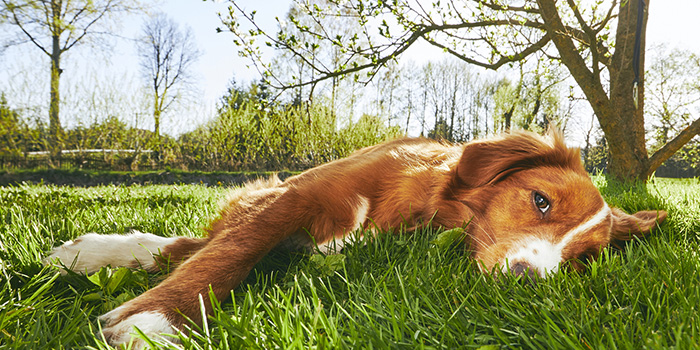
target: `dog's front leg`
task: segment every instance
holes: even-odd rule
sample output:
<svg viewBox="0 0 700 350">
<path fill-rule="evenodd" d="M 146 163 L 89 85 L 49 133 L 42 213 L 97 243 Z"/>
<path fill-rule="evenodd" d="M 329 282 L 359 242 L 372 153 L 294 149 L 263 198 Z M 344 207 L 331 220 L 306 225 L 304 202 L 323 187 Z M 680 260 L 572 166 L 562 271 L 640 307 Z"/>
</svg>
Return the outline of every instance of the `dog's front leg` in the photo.
<svg viewBox="0 0 700 350">
<path fill-rule="evenodd" d="M 185 321 L 183 314 L 201 325 L 202 317 L 200 311 L 199 296 L 201 295 L 208 313 L 211 308 L 208 291 L 210 285 L 217 299 L 225 299 L 231 290 L 237 286 L 247 275 L 263 252 L 247 250 L 222 237 L 212 241 L 204 248 L 182 264 L 166 279 L 156 287 L 100 317 L 103 322 L 103 333 L 109 343 L 115 345 L 129 342 L 134 332 L 134 325 L 149 336 L 156 336 L 162 333 L 175 333 Z"/>
<path fill-rule="evenodd" d="M 110 344 L 124 344 L 131 341 L 135 326 L 149 336 L 157 336 L 162 333 L 176 333 L 175 329 L 181 329 L 185 321 L 183 315 L 200 324 L 206 315 L 201 315 L 199 299 L 201 294 L 208 314 L 211 310 L 209 295 L 209 287 L 218 300 L 223 300 L 246 277 L 257 262 L 282 240 L 302 227 L 302 220 L 306 214 L 298 210 L 300 201 L 287 194 L 287 189 L 279 188 L 248 197 L 244 203 L 223 214 L 221 219 L 214 223 L 208 244 L 178 267 L 170 276 L 154 288 L 102 316 L 103 326 L 103 333 Z M 143 343 L 136 339 L 136 347 L 143 347 Z"/>
</svg>

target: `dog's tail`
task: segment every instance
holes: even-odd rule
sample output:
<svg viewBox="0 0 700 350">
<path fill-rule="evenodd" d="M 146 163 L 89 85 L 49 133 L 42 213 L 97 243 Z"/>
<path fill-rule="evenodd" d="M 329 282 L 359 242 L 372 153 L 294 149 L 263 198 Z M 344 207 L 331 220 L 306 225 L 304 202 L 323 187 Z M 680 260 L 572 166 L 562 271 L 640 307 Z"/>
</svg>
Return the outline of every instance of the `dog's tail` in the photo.
<svg viewBox="0 0 700 350">
<path fill-rule="evenodd" d="M 168 272 L 202 248 L 208 243 L 208 238 L 172 237 L 162 237 L 151 234 L 134 231 L 124 235 L 117 234 L 107 235 L 92 233 L 84 235 L 72 241 L 67 242 L 53 250 L 51 255 L 44 259 L 44 263 L 49 264 L 59 262 L 71 270 L 88 274 L 98 271 L 102 266 L 143 268 L 151 272 L 162 270 Z"/>
</svg>

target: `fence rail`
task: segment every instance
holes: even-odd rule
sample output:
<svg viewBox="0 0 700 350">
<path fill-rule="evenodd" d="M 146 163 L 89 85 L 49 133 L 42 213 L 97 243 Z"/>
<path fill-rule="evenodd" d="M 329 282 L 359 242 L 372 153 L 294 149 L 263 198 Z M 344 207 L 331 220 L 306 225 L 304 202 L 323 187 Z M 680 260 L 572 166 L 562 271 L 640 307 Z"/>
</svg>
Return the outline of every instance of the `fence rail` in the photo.
<svg viewBox="0 0 700 350">
<path fill-rule="evenodd" d="M 88 150 L 84 152 L 65 151 L 60 155 L 56 157 L 50 157 L 48 153 L 44 152 L 34 152 L 21 156 L 0 156 L 0 169 L 33 169 L 37 170 L 52 169 L 80 169 L 125 171 L 134 170 L 156 170 L 163 167 L 152 160 L 150 151 L 138 153 L 132 152 L 127 152 L 130 150 Z"/>
</svg>

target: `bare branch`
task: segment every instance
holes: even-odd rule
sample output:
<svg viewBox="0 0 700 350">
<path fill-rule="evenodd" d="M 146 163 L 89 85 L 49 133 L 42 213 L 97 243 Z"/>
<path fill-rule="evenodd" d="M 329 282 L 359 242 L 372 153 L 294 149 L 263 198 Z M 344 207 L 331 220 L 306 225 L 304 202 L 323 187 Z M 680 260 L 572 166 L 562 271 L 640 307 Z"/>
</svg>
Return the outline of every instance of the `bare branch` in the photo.
<svg viewBox="0 0 700 350">
<path fill-rule="evenodd" d="M 700 118 L 698 118 L 673 139 L 667 143 L 650 157 L 648 161 L 648 174 L 650 174 L 654 171 L 665 161 L 680 149 L 694 137 L 700 133 Z"/>
<path fill-rule="evenodd" d="M 529 14 L 539 14 L 539 10 L 537 9 L 520 6 L 503 5 L 498 3 L 488 2 L 481 0 L 475 0 L 475 2 L 479 3 L 491 9 L 499 11 L 506 11 L 521 12 Z"/>
<path fill-rule="evenodd" d="M 609 107 L 609 98 L 600 84 L 596 82 L 594 74 L 588 68 L 584 60 L 580 55 L 570 37 L 566 35 L 567 29 L 563 24 L 559 15 L 555 4 L 553 0 L 538 0 L 543 19 L 547 26 L 548 31 L 552 36 L 552 40 L 556 46 L 561 56 L 562 60 L 589 100 L 596 113 L 608 115 L 611 114 L 607 110 Z M 606 109 L 605 113 L 597 109 Z"/>
<path fill-rule="evenodd" d="M 509 63 L 520 61 L 532 54 L 543 49 L 551 40 L 550 35 L 544 35 L 539 41 L 528 47 L 524 50 L 514 55 L 508 56 L 502 56 L 496 63 L 487 63 L 478 61 L 468 57 L 431 39 L 424 39 L 431 44 L 442 49 L 464 61 L 484 68 L 496 70 L 506 64 Z"/>
<path fill-rule="evenodd" d="M 23 22 L 17 17 L 17 13 L 15 9 L 19 7 L 15 7 L 17 6 L 7 2 L 7 0 L 2 0 L 3 7 L 11 12 L 14 23 L 13 24 L 18 26 L 20 29 L 27 37 L 32 43 L 48 56 L 52 56 L 35 38 L 24 26 Z"/>
</svg>

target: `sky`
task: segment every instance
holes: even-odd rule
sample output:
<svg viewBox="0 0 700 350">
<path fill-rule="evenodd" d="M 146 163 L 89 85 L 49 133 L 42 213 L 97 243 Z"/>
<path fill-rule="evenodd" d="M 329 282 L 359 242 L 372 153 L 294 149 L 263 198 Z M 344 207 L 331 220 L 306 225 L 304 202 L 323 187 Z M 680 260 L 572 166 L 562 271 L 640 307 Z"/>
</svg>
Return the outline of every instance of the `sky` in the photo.
<svg viewBox="0 0 700 350">
<path fill-rule="evenodd" d="M 217 27 L 223 27 L 218 13 L 227 14 L 229 3 L 220 1 L 180 0 L 168 0 L 151 9 L 149 13 L 164 12 L 180 24 L 192 29 L 197 45 L 203 54 L 193 70 L 198 83 L 197 104 L 199 110 L 195 113 L 187 112 L 188 120 L 171 121 L 164 126 L 165 131 L 177 134 L 190 129 L 211 117 L 217 100 L 223 95 L 232 78 L 240 82 L 248 82 L 259 78 L 257 71 L 248 67 L 249 61 L 238 56 L 232 34 L 225 32 L 217 33 Z M 650 2 L 650 12 L 647 33 L 647 47 L 662 43 L 700 53 L 700 42 L 697 38 L 698 29 L 697 16 L 700 11 L 700 0 L 655 0 Z M 138 82 L 138 58 L 133 43 L 127 40 L 117 40 L 113 50 L 96 56 L 92 47 L 84 46 L 67 56 L 63 63 L 68 67 L 61 80 L 77 79 L 66 76 L 74 72 L 98 71 L 120 81 Z M 0 58 L 0 86 L 17 83 L 21 78 L 19 71 L 49 64 L 46 56 L 36 55 L 36 48 L 26 44 L 21 47 L 8 50 Z M 264 29 L 273 30 L 277 29 L 275 18 L 284 16 L 291 4 L 291 0 L 243 0 L 236 2 L 247 10 L 257 10 L 256 18 Z M 405 54 L 405 58 L 420 63 L 442 58 L 444 54 L 426 43 L 412 48 Z M 146 15 L 132 15 L 124 18 L 120 36 L 130 38 L 138 36 Z M 31 73 L 23 72 L 27 76 L 35 76 L 40 85 L 48 85 L 48 78 L 43 80 L 44 71 Z M 48 86 L 40 93 L 26 93 L 33 98 L 38 98 L 47 94 Z"/>
</svg>

